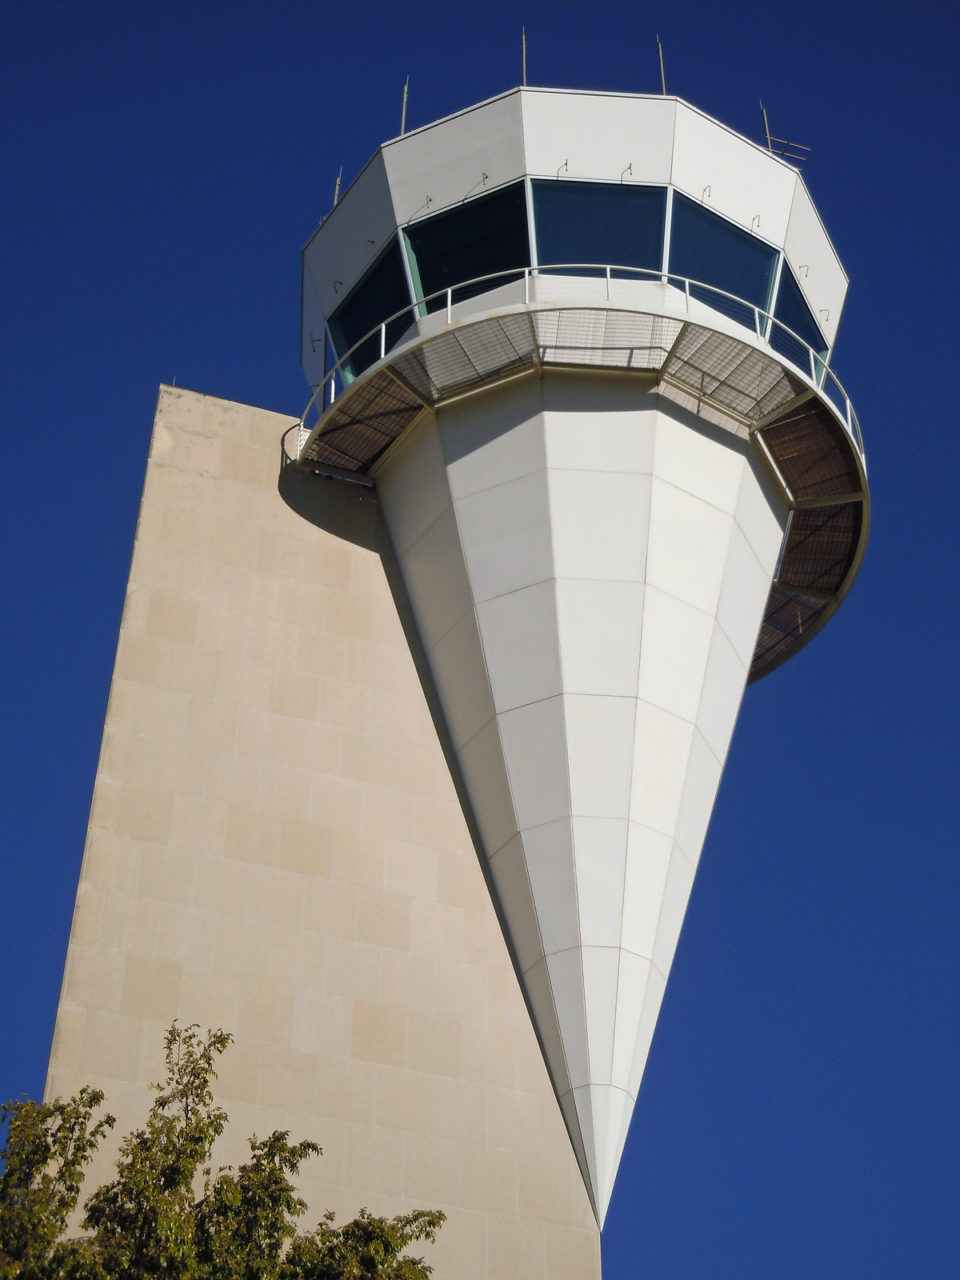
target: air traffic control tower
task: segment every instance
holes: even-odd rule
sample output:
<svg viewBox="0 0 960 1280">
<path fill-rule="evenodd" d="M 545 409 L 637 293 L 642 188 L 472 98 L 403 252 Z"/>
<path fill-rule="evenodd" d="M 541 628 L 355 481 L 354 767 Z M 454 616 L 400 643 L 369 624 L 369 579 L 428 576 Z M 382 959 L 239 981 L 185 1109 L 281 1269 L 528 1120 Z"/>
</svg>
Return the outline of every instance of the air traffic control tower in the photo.
<svg viewBox="0 0 960 1280">
<path fill-rule="evenodd" d="M 744 687 L 790 658 L 819 632 L 848 591 L 865 549 L 869 512 L 863 445 L 852 406 L 829 366 L 848 281 L 799 173 L 788 163 L 675 98 L 519 89 L 384 144 L 314 234 L 303 255 L 302 363 L 314 393 L 301 427 L 286 438 L 300 493 L 319 477 L 374 489 L 392 541 L 395 590 L 442 744 L 597 1222 L 603 1223 Z"/>
</svg>

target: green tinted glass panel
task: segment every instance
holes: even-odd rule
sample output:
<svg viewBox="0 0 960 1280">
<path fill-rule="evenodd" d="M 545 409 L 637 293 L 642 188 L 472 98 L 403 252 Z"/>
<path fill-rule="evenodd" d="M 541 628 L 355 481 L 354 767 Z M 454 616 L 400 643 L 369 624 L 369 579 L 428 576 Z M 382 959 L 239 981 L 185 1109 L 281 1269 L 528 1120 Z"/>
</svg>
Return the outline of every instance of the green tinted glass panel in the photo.
<svg viewBox="0 0 960 1280">
<path fill-rule="evenodd" d="M 669 262 L 670 274 L 705 283 L 767 311 L 769 305 L 778 255 L 775 249 L 696 202 L 675 192 L 673 202 Z M 690 289 L 694 295 L 741 323 L 754 327 L 753 311 L 707 290 Z"/>
<path fill-rule="evenodd" d="M 538 263 L 547 266 L 559 264 L 595 264 L 644 268 L 659 272 L 662 261 L 666 189 L 649 186 L 597 183 L 547 179 L 532 181 Z"/>
<path fill-rule="evenodd" d="M 407 227 L 406 236 L 412 260 L 411 268 L 422 298 L 470 280 L 515 268 L 530 266 L 524 184 L 519 182 L 486 196 L 482 196 Z M 453 300 L 461 300 L 497 286 L 504 280 L 456 288 Z M 438 310 L 447 304 L 441 296 L 428 304 L 428 310 Z"/>
<path fill-rule="evenodd" d="M 806 347 L 813 348 L 819 357 L 825 358 L 827 351 L 825 340 L 805 300 L 798 284 L 790 269 L 785 263 L 782 271 L 774 313 L 775 318 L 795 332 L 802 341 L 801 342 L 774 324 L 770 334 L 770 345 L 805 371 L 810 373 L 810 357 Z"/>
<path fill-rule="evenodd" d="M 411 304 L 399 245 L 395 236 L 381 255 L 331 315 L 328 324 L 338 355 L 341 359 L 352 347 L 384 321 Z M 343 367 L 346 378 L 355 376 L 380 358 L 380 336 L 376 333 L 354 351 Z M 412 314 L 408 313 L 388 324 L 386 336 L 387 350 L 395 343 L 412 321 Z"/>
</svg>

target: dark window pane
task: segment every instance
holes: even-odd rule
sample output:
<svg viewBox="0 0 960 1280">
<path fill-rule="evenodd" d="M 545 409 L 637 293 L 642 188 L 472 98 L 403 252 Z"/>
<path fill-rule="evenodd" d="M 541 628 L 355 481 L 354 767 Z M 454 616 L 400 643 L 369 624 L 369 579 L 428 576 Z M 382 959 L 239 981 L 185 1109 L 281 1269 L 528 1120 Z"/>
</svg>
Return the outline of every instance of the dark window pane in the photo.
<svg viewBox="0 0 960 1280">
<path fill-rule="evenodd" d="M 662 261 L 666 189 L 658 187 L 554 180 L 533 180 L 534 215 L 538 262 L 544 265 L 593 263 L 603 265 L 637 267 L 660 271 Z"/>
<path fill-rule="evenodd" d="M 415 289 L 419 297 L 425 297 L 469 280 L 514 268 L 522 268 L 530 265 L 524 184 L 520 182 L 486 196 L 482 196 L 408 227 L 406 232 Z M 506 283 L 499 281 L 455 289 L 454 300 L 461 300 Z M 445 298 L 441 297 L 428 304 L 430 312 L 445 307 Z"/>
<path fill-rule="evenodd" d="M 402 310 L 410 301 L 399 244 L 395 236 L 386 249 L 329 318 L 329 326 L 338 355 L 342 358 L 347 351 L 390 316 Z M 354 352 L 343 368 L 346 378 L 354 377 L 380 358 L 380 336 L 376 332 Z M 411 324 L 412 316 L 408 313 L 387 325 L 386 344 L 388 350 Z"/>
<path fill-rule="evenodd" d="M 669 269 L 672 274 L 708 284 L 767 311 L 769 305 L 777 258 L 777 251 L 695 201 L 675 192 L 673 200 Z M 754 328 L 753 310 L 711 292 L 692 288 L 690 293 L 744 325 Z"/>
<path fill-rule="evenodd" d="M 824 360 L 827 352 L 826 344 L 800 289 L 789 267 L 784 262 L 774 313 L 775 318 L 792 330 Z M 805 347 L 792 336 L 774 324 L 770 336 L 771 346 L 805 371 L 810 372 L 810 357 Z"/>
</svg>

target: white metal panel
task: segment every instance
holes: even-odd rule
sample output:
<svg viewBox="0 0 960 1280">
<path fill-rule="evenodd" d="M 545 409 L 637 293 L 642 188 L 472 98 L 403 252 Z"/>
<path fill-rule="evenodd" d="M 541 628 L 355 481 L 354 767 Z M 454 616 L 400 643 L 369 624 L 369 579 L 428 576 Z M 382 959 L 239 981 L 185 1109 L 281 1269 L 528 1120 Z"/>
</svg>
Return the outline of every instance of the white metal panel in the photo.
<svg viewBox="0 0 960 1280">
<path fill-rule="evenodd" d="M 748 672 L 748 664 L 742 661 L 719 626 L 715 624 L 697 719 L 698 728 L 709 746 L 720 761 L 725 759 L 737 717 Z"/>
<path fill-rule="evenodd" d="M 778 559 L 788 512 L 784 497 L 770 474 L 767 464 L 755 454 L 744 472 L 735 513 L 735 520 L 762 567 L 772 577 Z"/>
<path fill-rule="evenodd" d="M 672 853 L 662 901 L 660 918 L 653 959 L 654 966 L 664 975 L 669 975 L 693 884 L 695 868 L 676 844 Z"/>
<path fill-rule="evenodd" d="M 587 695 L 569 695 L 564 698 L 571 811 L 576 818 L 582 815 L 626 819 L 629 812 L 635 705 L 634 699 Z"/>
<path fill-rule="evenodd" d="M 509 916 L 511 924 L 511 938 L 521 971 L 525 970 L 541 959 L 543 954 L 535 905 L 528 878 L 521 839 L 518 833 L 490 861 L 491 872 L 500 901 L 509 905 Z"/>
<path fill-rule="evenodd" d="M 740 529 L 736 526 L 732 531 L 727 561 L 717 614 L 717 620 L 741 661 L 749 667 L 752 659 L 770 588 L 770 575 L 765 572 Z"/>
<path fill-rule="evenodd" d="M 644 587 L 642 583 L 563 578 L 557 582 L 557 610 L 564 689 L 569 693 L 588 693 L 612 696 L 630 697 L 636 694 L 638 654 L 640 650 L 643 615 Z"/>
<path fill-rule="evenodd" d="M 645 594 L 638 685 L 639 696 L 646 701 L 692 722 L 696 719 L 709 655 L 714 624 L 713 616 L 648 584 Z"/>
<path fill-rule="evenodd" d="M 716 797 L 723 765 L 712 752 L 699 731 L 694 731 L 690 748 L 686 775 L 683 786 L 682 801 L 676 826 L 677 843 L 694 865 L 698 863 L 709 820 Z"/>
<path fill-rule="evenodd" d="M 637 704 L 630 815 L 633 820 L 666 834 L 672 834 L 678 822 L 694 728 L 689 722 L 639 700 Z"/>
<path fill-rule="evenodd" d="M 652 485 L 649 545 L 647 555 L 647 582 L 713 615 L 717 607 L 733 518 L 712 505 L 654 477 Z"/>
<path fill-rule="evenodd" d="M 403 576 L 416 618 L 420 636 L 425 648 L 430 649 L 472 605 L 469 586 L 464 571 L 452 508 L 448 508 L 411 546 L 400 559 Z"/>
<path fill-rule="evenodd" d="M 461 748 L 495 715 L 475 613 L 469 609 L 454 625 L 439 638 L 429 651 L 428 657 L 432 673 L 442 700 L 446 725 L 455 750 Z"/>
<path fill-rule="evenodd" d="M 763 148 L 750 142 L 686 104 L 677 103 L 672 175 L 674 185 L 689 196 L 772 244 L 782 246 L 786 232 L 796 180 L 796 171 Z"/>
<path fill-rule="evenodd" d="M 644 997 L 643 1009 L 638 1030 L 633 1068 L 628 1086 L 628 1094 L 635 1098 L 639 1091 L 640 1083 L 652 1040 L 665 988 L 665 977 L 655 966 L 651 965 L 648 976 Z"/>
<path fill-rule="evenodd" d="M 579 950 L 554 953 L 546 961 L 552 987 L 558 1022 L 562 1038 L 570 1083 L 575 1087 L 588 1083 L 589 1078 L 582 966 Z"/>
<path fill-rule="evenodd" d="M 552 577 L 553 567 L 550 515 L 545 472 L 538 472 L 470 495 L 455 503 L 459 535 L 475 601 L 480 602 Z"/>
<path fill-rule="evenodd" d="M 528 875 L 536 902 L 543 947 L 546 954 L 578 947 L 580 943 L 577 890 L 577 873 L 574 856 L 572 825 L 569 818 L 523 830 L 522 837 Z"/>
<path fill-rule="evenodd" d="M 655 473 L 661 479 L 726 511 L 734 509 L 743 471 L 746 446 L 718 428 L 712 429 L 692 415 L 659 414 L 657 419 L 655 450 Z"/>
<path fill-rule="evenodd" d="M 520 104 L 520 92 L 516 90 L 391 141 L 382 148 L 397 223 L 401 225 L 424 217 L 522 177 L 524 170 Z"/>
<path fill-rule="evenodd" d="M 562 698 L 558 696 L 502 713 L 497 719 L 518 825 L 521 829 L 568 817 L 570 809 L 566 740 Z"/>
<path fill-rule="evenodd" d="M 671 836 L 631 821 L 629 825 L 621 943 L 624 950 L 636 956 L 650 959 L 653 955 L 662 899 L 673 843 Z"/>
<path fill-rule="evenodd" d="M 569 1092 L 569 1078 L 557 1015 L 555 1001 L 546 959 L 539 961 L 524 972 L 523 980 L 533 1016 L 544 1048 L 546 1058 L 550 1062 L 556 1089 L 563 1107 L 564 1094 Z M 571 1134 L 578 1160 L 582 1159 L 582 1141 L 578 1129 L 574 1128 Z"/>
<path fill-rule="evenodd" d="M 646 555 L 646 539 L 650 506 L 650 478 L 644 475 L 608 472 L 552 470 L 548 473 L 555 564 L 558 577 L 603 579 L 639 582 L 643 580 Z"/>
<path fill-rule="evenodd" d="M 533 378 L 486 391 L 458 402 L 449 411 L 442 408 L 438 411 L 443 452 L 448 469 L 450 490 L 455 498 L 461 498 L 542 469 L 546 466 L 543 419 L 539 415 L 542 397 L 542 382 Z"/>
<path fill-rule="evenodd" d="M 457 752 L 457 758 L 468 792 L 474 800 L 474 814 L 485 849 L 490 856 L 495 853 L 517 833 L 518 826 L 515 815 L 496 720 L 491 720 Z M 483 804 L 476 802 L 482 796 Z"/>
<path fill-rule="evenodd" d="M 628 827 L 626 819 L 576 817 L 573 822 L 581 942 L 584 947 L 619 948 L 621 942 Z"/>
<path fill-rule="evenodd" d="M 617 990 L 617 1022 L 615 1032 L 611 1084 L 629 1093 L 635 1053 L 650 975 L 651 962 L 646 958 L 628 951 L 621 951 Z"/>
<path fill-rule="evenodd" d="M 621 378 L 610 374 L 601 381 L 557 377 L 542 382 L 546 435 L 546 456 L 549 467 L 561 469 L 613 471 L 650 474 L 653 464 L 654 438 L 659 400 L 655 393 L 638 390 L 636 377 Z"/>
<path fill-rule="evenodd" d="M 477 605 L 476 610 L 490 684 L 497 713 L 561 693 L 561 671 L 556 604 L 555 581 L 548 580 L 492 598 Z"/>
<path fill-rule="evenodd" d="M 304 256 L 321 308 L 328 317 L 382 250 L 396 229 L 393 210 L 382 155 L 379 151 L 368 163 L 327 217 L 307 246 Z"/>
<path fill-rule="evenodd" d="M 528 90 L 522 92 L 523 128 L 528 173 L 534 176 L 665 185 L 669 181 L 674 118 L 677 106 L 676 100 L 659 96 L 631 96 L 572 91 Z"/>
<path fill-rule="evenodd" d="M 393 545 L 397 554 L 402 555 L 451 504 L 451 496 L 436 421 L 429 415 L 425 415 L 413 430 L 407 434 L 377 475 L 377 487 L 379 500 L 386 517 Z"/>
<path fill-rule="evenodd" d="M 785 241 L 785 255 L 816 320 L 831 347 L 834 343 L 848 285 L 847 276 L 803 182 L 798 180 L 794 194 Z"/>
<path fill-rule="evenodd" d="M 612 1064 L 617 998 L 617 978 L 619 963 L 619 949 L 584 945 L 582 952 L 582 960 L 589 1061 L 591 1081 L 600 1086 L 609 1086 Z M 612 1157 L 610 1136 L 603 1133 L 604 1126 L 600 1125 L 595 1135 L 598 1151 L 606 1151 L 608 1162 Z M 610 1088 L 596 1089 L 595 1098 L 601 1105 L 609 1105 Z M 616 1165 L 607 1173 L 611 1188 Z M 602 1198 L 603 1190 L 602 1185 L 598 1190 Z"/>
</svg>

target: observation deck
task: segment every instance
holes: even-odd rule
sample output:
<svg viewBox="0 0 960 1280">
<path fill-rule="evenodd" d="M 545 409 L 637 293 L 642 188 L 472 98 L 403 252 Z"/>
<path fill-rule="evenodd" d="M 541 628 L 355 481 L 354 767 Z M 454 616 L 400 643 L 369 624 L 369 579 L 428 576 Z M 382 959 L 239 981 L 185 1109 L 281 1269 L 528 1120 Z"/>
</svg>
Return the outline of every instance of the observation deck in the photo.
<svg viewBox="0 0 960 1280">
<path fill-rule="evenodd" d="M 346 351 L 320 382 L 303 413 L 294 460 L 303 469 L 374 483 L 378 463 L 423 411 L 512 378 L 537 374 L 546 368 L 628 372 L 705 421 L 750 441 L 762 454 L 789 504 L 788 527 L 750 669 L 751 681 L 773 670 L 805 645 L 828 620 L 848 592 L 864 553 L 870 521 L 865 456 L 858 420 L 846 392 L 819 351 L 771 313 L 704 282 L 629 267 L 579 263 L 497 272 L 423 297 L 383 321 Z"/>
</svg>

